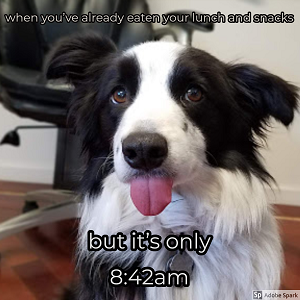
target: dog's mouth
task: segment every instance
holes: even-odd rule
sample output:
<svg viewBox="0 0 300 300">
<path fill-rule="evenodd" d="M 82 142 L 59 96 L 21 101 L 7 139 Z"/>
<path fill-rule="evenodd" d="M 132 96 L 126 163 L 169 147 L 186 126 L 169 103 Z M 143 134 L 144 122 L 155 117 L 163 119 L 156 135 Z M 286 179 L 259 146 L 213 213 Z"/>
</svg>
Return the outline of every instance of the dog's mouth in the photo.
<svg viewBox="0 0 300 300">
<path fill-rule="evenodd" d="M 172 197 L 172 193 L 173 179 L 169 177 L 138 177 L 131 180 L 130 185 L 130 194 L 133 202 L 139 212 L 146 216 L 155 216 L 161 213 L 171 202 Z"/>
<path fill-rule="evenodd" d="M 170 158 L 169 157 L 170 151 L 167 139 L 161 134 L 156 132 L 142 131 L 134 131 L 122 140 L 122 152 L 124 161 L 131 170 L 127 173 L 130 185 L 130 194 L 133 202 L 139 212 L 146 216 L 154 216 L 161 213 L 171 201 L 172 197 L 173 175 L 169 166 L 170 162 Z"/>
</svg>

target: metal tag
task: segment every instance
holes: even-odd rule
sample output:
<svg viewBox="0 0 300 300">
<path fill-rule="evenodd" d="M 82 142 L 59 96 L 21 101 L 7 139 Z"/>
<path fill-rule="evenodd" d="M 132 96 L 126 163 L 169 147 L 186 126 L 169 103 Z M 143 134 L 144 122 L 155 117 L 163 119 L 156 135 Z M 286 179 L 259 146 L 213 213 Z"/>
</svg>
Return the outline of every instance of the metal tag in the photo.
<svg viewBox="0 0 300 300">
<path fill-rule="evenodd" d="M 178 251 L 175 255 L 171 256 L 167 262 L 166 267 L 166 271 L 185 271 L 189 274 L 190 278 L 190 281 L 192 278 L 192 274 L 194 267 L 194 262 L 192 258 L 185 252 L 187 251 L 180 252 Z"/>
</svg>

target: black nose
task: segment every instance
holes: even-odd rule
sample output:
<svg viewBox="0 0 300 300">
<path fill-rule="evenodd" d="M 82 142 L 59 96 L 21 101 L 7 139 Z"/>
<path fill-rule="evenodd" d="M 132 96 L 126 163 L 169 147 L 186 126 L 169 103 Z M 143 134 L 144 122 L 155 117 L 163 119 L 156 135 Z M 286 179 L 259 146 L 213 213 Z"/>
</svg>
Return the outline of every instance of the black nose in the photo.
<svg viewBox="0 0 300 300">
<path fill-rule="evenodd" d="M 151 133 L 138 132 L 130 134 L 127 138 L 125 138 L 122 144 L 122 149 L 125 160 L 132 168 L 146 170 L 150 170 L 159 167 L 163 162 L 167 156 L 168 151 L 168 147 L 166 139 L 162 135 L 155 133 Z"/>
</svg>

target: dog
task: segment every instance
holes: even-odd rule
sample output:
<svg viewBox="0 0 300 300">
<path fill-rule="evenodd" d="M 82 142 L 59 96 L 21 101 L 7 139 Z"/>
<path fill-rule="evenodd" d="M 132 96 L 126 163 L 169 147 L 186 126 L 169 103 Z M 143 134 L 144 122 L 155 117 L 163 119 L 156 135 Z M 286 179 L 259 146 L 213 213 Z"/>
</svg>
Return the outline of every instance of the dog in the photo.
<svg viewBox="0 0 300 300">
<path fill-rule="evenodd" d="M 143 43 L 124 51 L 118 51 L 112 41 L 105 37 L 90 33 L 70 37 L 61 41 L 53 50 L 48 61 L 47 74 L 48 79 L 64 78 L 74 86 L 70 107 L 70 117 L 82 138 L 83 150 L 87 158 L 86 169 L 82 177 L 81 188 L 84 198 L 79 229 L 77 258 L 80 281 L 78 289 L 71 299 L 85 300 L 120 299 L 175 300 L 211 300 L 215 299 L 230 300 L 252 299 L 252 290 L 279 289 L 283 262 L 281 244 L 276 222 L 266 194 L 266 186 L 270 186 L 274 180 L 262 164 L 258 151 L 264 142 L 271 117 L 286 126 L 292 122 L 299 100 L 297 87 L 253 65 L 224 63 L 206 52 L 192 47 L 186 47 L 177 43 L 160 41 Z M 206 254 L 200 256 L 194 251 L 173 252 L 163 247 L 159 250 L 132 251 L 129 246 L 129 236 L 133 230 L 143 233 L 147 230 L 163 239 L 169 236 L 192 235 L 195 230 L 206 236 L 211 235 L 213 239 Z M 145 286 L 128 280 L 128 276 L 149 267 L 153 272 L 166 271 L 171 258 L 184 254 L 183 268 L 192 262 L 192 268 L 187 272 L 190 277 L 189 286 Z M 88 234 L 90 230 L 101 236 L 110 236 L 122 233 L 127 236 L 127 250 L 105 251 L 88 251 Z M 113 285 L 110 278 L 120 280 L 122 284 Z M 112 274 L 116 267 L 119 271 Z"/>
</svg>

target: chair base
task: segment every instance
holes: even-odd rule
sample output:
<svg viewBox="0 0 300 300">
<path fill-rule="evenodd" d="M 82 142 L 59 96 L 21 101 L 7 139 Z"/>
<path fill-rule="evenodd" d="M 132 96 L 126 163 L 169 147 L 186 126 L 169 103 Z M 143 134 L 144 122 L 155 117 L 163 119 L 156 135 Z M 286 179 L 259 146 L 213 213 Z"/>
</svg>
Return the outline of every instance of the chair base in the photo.
<svg viewBox="0 0 300 300">
<path fill-rule="evenodd" d="M 67 199 L 65 201 L 51 205 L 50 206 L 34 210 L 13 218 L 4 222 L 0 224 L 0 240 L 4 238 L 23 231 L 31 228 L 50 223 L 79 217 L 80 203 L 75 200 L 75 194 L 68 191 L 46 190 L 42 191 L 37 191 L 29 193 L 25 196 L 25 200 L 29 199 L 33 201 L 38 198 L 41 200 L 48 200 L 54 202 L 59 194 L 60 199 Z"/>
</svg>

